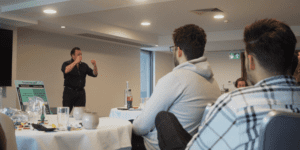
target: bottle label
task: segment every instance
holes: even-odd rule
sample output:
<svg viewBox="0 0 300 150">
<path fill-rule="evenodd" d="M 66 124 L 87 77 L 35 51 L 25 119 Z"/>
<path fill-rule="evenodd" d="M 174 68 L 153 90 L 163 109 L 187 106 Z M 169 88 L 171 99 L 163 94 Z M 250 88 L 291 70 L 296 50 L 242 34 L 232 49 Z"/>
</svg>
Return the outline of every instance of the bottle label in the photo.
<svg viewBox="0 0 300 150">
<path fill-rule="evenodd" d="M 127 99 L 127 101 L 133 101 L 133 100 L 132 96 L 128 96 Z"/>
</svg>

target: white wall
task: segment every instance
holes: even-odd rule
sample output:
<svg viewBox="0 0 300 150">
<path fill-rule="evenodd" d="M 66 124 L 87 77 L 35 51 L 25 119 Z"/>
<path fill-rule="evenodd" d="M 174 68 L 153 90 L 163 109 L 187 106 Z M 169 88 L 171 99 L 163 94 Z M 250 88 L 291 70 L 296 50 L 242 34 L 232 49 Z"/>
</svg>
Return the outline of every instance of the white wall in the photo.
<svg viewBox="0 0 300 150">
<path fill-rule="evenodd" d="M 129 81 L 133 94 L 133 105 L 138 107 L 140 100 L 140 52 L 139 48 L 124 46 L 93 40 L 57 34 L 32 30 L 24 28 L 20 28 L 18 32 L 18 43 L 17 80 L 31 80 L 44 81 L 48 99 L 51 107 L 62 106 L 62 101 L 63 85 L 64 79 L 61 70 L 62 63 L 70 59 L 70 52 L 73 47 L 77 46 L 81 48 L 83 55 L 83 62 L 86 62 L 91 68 L 92 66 L 90 59 L 96 59 L 98 70 L 98 77 L 95 78 L 87 76 L 86 81 L 86 96 L 87 100 L 86 107 L 91 110 L 98 112 L 98 116 L 108 116 L 111 108 L 124 106 L 124 90 L 126 87 L 126 81 Z"/>
<path fill-rule="evenodd" d="M 215 78 L 220 88 L 222 88 L 223 83 L 225 88 L 229 88 L 229 91 L 231 91 L 235 89 L 234 85 L 233 84 L 236 80 L 237 79 L 241 77 L 241 59 L 229 59 L 229 53 L 232 52 L 236 53 L 241 51 L 220 51 L 216 52 L 205 52 L 204 57 L 205 55 L 208 59 L 209 64 L 210 64 L 214 74 L 214 78 Z M 231 83 L 228 83 L 228 81 L 231 81 Z"/>
<path fill-rule="evenodd" d="M 2 25 L 1 28 L 11 30 L 13 30 L 13 45 L 12 50 L 13 48 L 12 60 L 12 86 L 8 87 L 6 87 L 6 97 L 3 97 L 3 108 L 8 107 L 16 108 L 17 103 L 16 88 L 15 90 L 14 80 L 16 79 L 17 69 L 17 29 L 13 27 L 10 27 Z M 6 58 L 1 58 L 4 59 Z"/>
</svg>

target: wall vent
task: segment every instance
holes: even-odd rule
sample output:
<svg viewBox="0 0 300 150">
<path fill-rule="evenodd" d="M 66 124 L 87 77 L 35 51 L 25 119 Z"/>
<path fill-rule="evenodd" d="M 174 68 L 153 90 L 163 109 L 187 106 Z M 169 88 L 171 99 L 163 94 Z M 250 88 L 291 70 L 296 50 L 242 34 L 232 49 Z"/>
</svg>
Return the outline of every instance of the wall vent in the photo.
<svg viewBox="0 0 300 150">
<path fill-rule="evenodd" d="M 83 33 L 79 34 L 75 34 L 79 36 L 86 37 L 96 39 L 107 41 L 119 43 L 133 46 L 142 47 L 155 47 L 153 46 L 144 44 L 133 42 L 122 40 L 108 37 L 96 35 L 88 33 Z"/>
<path fill-rule="evenodd" d="M 222 12 L 224 12 L 217 8 L 207 8 L 209 9 L 204 9 L 192 10 L 191 12 L 196 14 L 199 15 L 205 15 L 203 14 L 207 13 Z"/>
</svg>

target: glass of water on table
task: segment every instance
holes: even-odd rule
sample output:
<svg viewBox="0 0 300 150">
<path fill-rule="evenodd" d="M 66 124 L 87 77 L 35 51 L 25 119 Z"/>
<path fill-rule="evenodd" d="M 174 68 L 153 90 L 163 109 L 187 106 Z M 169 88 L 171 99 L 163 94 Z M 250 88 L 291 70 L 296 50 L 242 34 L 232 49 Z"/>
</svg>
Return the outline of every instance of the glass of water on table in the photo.
<svg viewBox="0 0 300 150">
<path fill-rule="evenodd" d="M 58 126 L 56 127 L 60 130 L 67 130 L 67 126 L 69 122 L 69 107 L 57 107 L 57 120 Z"/>
</svg>

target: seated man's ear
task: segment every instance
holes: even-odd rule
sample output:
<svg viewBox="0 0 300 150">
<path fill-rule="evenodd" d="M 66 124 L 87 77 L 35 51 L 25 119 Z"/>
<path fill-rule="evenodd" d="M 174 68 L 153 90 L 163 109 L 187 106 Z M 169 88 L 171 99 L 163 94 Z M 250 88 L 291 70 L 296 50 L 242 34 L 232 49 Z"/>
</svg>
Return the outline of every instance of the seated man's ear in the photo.
<svg viewBox="0 0 300 150">
<path fill-rule="evenodd" d="M 249 63 L 251 71 L 252 70 L 256 69 L 255 68 L 255 65 L 253 57 L 253 55 L 248 55 Z"/>
<path fill-rule="evenodd" d="M 179 46 L 177 52 L 178 50 L 178 57 L 181 57 L 183 52 L 180 48 Z"/>
</svg>

